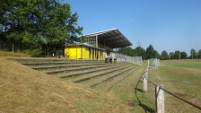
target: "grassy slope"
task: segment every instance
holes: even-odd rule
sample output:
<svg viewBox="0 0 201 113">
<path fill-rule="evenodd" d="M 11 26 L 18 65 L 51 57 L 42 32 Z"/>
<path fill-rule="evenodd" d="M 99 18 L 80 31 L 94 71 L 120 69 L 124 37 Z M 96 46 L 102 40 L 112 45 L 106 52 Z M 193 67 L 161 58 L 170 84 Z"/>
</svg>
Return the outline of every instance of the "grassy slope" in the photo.
<svg viewBox="0 0 201 113">
<path fill-rule="evenodd" d="M 3 112 L 17 113 L 20 112 L 41 112 L 56 113 L 56 112 L 60 113 L 73 112 L 87 112 L 91 113 L 98 112 L 110 112 L 108 113 L 115 112 L 113 113 L 120 112 L 128 112 L 129 110 L 128 106 L 124 102 L 124 105 L 116 96 L 103 93 L 71 83 L 65 82 L 59 79 L 31 69 L 16 62 L 10 61 L 0 57 L 0 98 L 1 96 L 0 103 L 0 113 Z"/>
<path fill-rule="evenodd" d="M 196 62 L 190 61 L 161 61 L 161 65 L 158 70 L 154 70 L 150 71 L 149 75 L 149 79 L 154 82 L 162 84 L 164 88 L 181 97 L 182 98 L 197 104 L 197 105 L 201 106 L 201 89 L 200 91 L 201 83 L 201 63 L 197 61 Z M 200 112 L 200 111 L 193 107 L 181 101 L 166 93 L 165 94 L 165 106 L 166 112 L 171 113 L 175 112 L 180 113 L 184 112 L 187 113 L 195 113 Z M 154 87 L 149 85 L 149 89 L 153 92 L 154 92 Z"/>
<path fill-rule="evenodd" d="M 1 51 L 0 49 L 0 56 L 9 57 L 30 57 L 30 56 L 23 53 L 15 53 L 7 51 Z"/>
</svg>

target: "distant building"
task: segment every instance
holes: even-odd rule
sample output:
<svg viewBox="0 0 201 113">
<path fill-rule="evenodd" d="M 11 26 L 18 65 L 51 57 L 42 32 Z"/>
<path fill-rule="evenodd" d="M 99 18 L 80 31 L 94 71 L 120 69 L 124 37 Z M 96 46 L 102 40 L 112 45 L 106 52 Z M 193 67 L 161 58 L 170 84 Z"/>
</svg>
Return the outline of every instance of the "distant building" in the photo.
<svg viewBox="0 0 201 113">
<path fill-rule="evenodd" d="M 84 43 L 69 44 L 63 45 L 65 46 L 64 51 L 64 55 L 66 58 L 73 59 L 81 59 L 98 60 L 103 60 L 104 58 L 103 52 L 106 50 L 109 51 L 113 51 L 114 48 L 121 48 L 125 47 L 130 46 L 132 45 L 130 41 L 117 29 L 109 29 L 111 30 L 106 30 L 94 33 L 89 34 L 84 36 Z"/>
</svg>

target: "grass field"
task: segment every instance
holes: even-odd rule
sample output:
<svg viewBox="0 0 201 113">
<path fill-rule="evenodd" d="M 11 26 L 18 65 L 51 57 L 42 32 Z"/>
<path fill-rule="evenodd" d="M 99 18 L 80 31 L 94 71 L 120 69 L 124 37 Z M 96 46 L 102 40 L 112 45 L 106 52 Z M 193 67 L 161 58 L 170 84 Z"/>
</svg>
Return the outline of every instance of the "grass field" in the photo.
<svg viewBox="0 0 201 113">
<path fill-rule="evenodd" d="M 198 105 L 201 106 L 201 89 L 200 91 L 201 83 L 201 62 L 197 60 L 193 61 L 192 60 L 188 61 L 184 60 L 186 61 L 161 61 L 161 65 L 158 70 L 151 70 L 149 74 L 149 80 L 153 81 L 153 82 L 162 84 L 164 87 L 166 89 L 178 96 L 182 98 Z M 200 113 L 201 111 L 179 100 L 172 96 L 167 93 L 165 93 L 165 111 L 169 113 Z M 151 95 L 154 91 L 154 87 L 151 85 L 149 85 L 149 92 L 147 92 Z"/>
</svg>

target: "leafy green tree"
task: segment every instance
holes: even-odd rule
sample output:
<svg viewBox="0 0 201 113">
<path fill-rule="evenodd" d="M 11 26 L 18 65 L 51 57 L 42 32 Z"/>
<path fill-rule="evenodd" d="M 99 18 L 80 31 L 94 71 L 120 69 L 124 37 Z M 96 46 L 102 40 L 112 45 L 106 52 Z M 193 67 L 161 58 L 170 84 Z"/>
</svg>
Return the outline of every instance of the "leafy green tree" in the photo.
<svg viewBox="0 0 201 113">
<path fill-rule="evenodd" d="M 201 59 L 201 48 L 198 52 L 198 58 Z"/>
<path fill-rule="evenodd" d="M 183 51 L 183 52 L 180 53 L 180 58 L 182 59 L 186 59 L 187 57 L 187 53 Z"/>
<path fill-rule="evenodd" d="M 170 52 L 169 55 L 170 59 L 174 59 L 174 55 L 175 53 L 174 52 Z"/>
<path fill-rule="evenodd" d="M 163 50 L 161 53 L 160 59 L 163 60 L 168 60 L 169 59 L 169 55 L 168 55 L 167 51 Z"/>
<path fill-rule="evenodd" d="M 25 49 L 32 53 L 41 51 L 42 45 L 46 45 L 49 43 L 74 42 L 73 41 L 77 39 L 77 35 L 81 35 L 81 32 L 83 28 L 77 25 L 77 21 L 78 17 L 77 13 L 71 13 L 69 4 L 62 4 L 57 0 L 17 0 L 13 1 L 8 0 L 4 1 L 1 1 L 0 17 L 0 35 L 5 37 L 6 41 L 3 42 L 9 42 L 8 45 L 14 44 L 17 48 L 22 50 Z M 33 50 L 35 52 L 31 52 Z"/>
<path fill-rule="evenodd" d="M 178 51 L 175 51 L 174 55 L 174 59 L 180 59 L 180 51 L 176 50 Z"/>
<path fill-rule="evenodd" d="M 134 56 L 142 56 L 143 59 L 145 59 L 145 50 L 141 47 L 139 46 L 137 47 L 133 50 L 134 54 Z"/>
<path fill-rule="evenodd" d="M 146 53 L 146 59 L 155 58 L 159 58 L 159 55 L 157 51 L 153 49 L 155 48 L 151 45 L 150 44 L 148 48 L 147 46 Z"/>
<path fill-rule="evenodd" d="M 132 48 L 130 47 L 124 47 L 126 48 L 122 48 L 118 50 L 119 53 L 131 56 L 134 56 L 134 52 Z"/>
<path fill-rule="evenodd" d="M 190 57 L 188 58 L 196 59 L 197 57 L 197 53 L 195 49 L 191 49 L 190 53 Z"/>
</svg>

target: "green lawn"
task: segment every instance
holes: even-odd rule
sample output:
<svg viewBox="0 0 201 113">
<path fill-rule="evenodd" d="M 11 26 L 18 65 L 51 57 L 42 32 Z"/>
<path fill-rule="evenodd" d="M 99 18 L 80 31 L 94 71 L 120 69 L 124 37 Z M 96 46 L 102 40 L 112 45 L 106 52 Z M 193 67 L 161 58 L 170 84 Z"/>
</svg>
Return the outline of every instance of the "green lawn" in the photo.
<svg viewBox="0 0 201 113">
<path fill-rule="evenodd" d="M 201 69 L 201 62 L 184 62 L 180 61 L 182 62 L 168 62 L 167 65 L 176 67 L 185 68 L 190 68 Z"/>
</svg>

